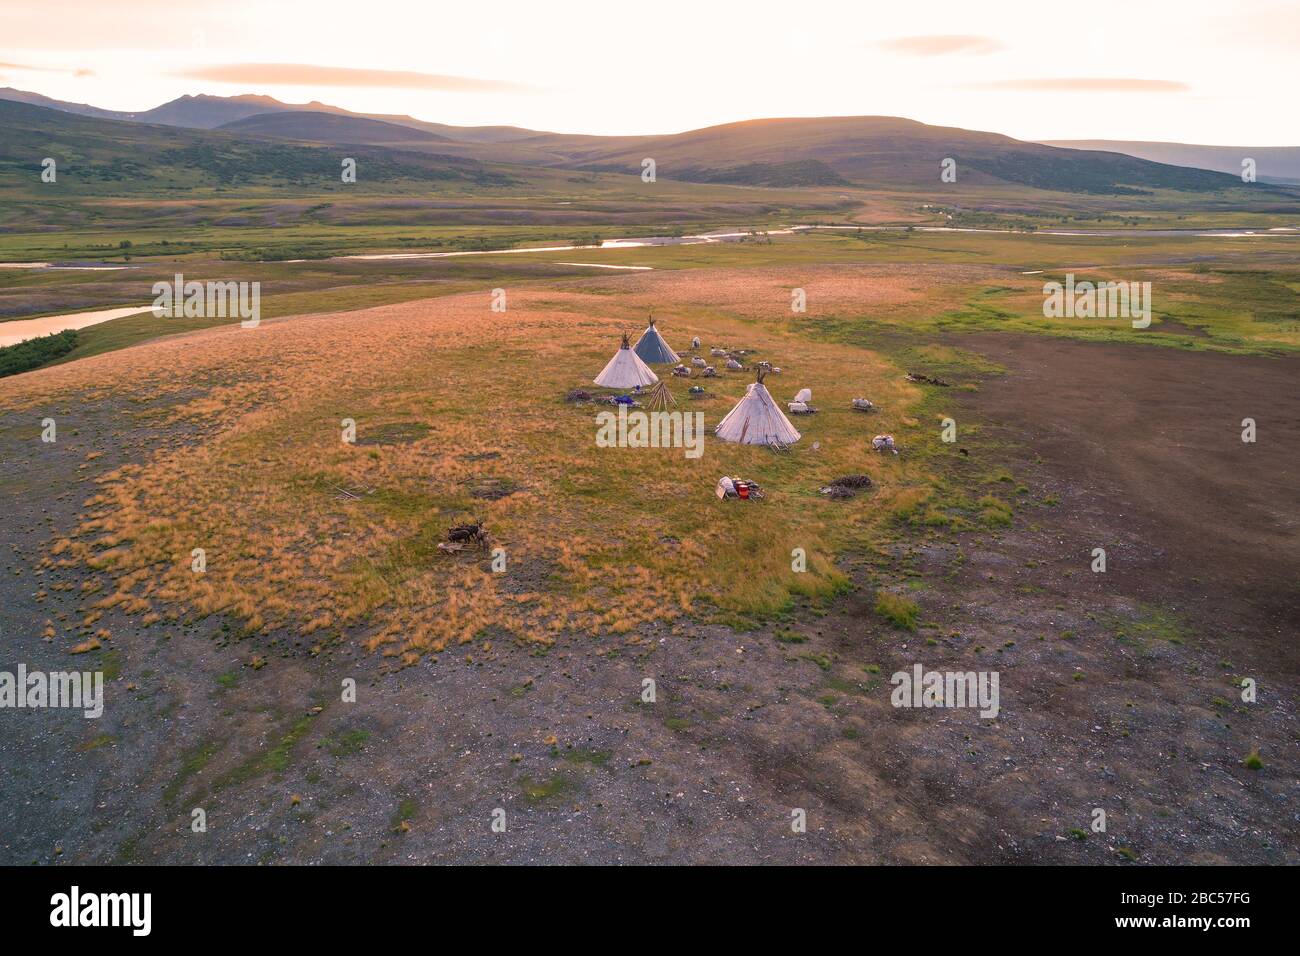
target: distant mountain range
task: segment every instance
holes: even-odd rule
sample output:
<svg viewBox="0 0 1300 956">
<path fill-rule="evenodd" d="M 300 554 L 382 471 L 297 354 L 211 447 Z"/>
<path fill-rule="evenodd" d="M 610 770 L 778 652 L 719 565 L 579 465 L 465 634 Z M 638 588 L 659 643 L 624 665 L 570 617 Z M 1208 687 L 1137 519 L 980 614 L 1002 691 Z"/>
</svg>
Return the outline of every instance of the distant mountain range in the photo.
<svg viewBox="0 0 1300 956">
<path fill-rule="evenodd" d="M 408 116 L 355 113 L 322 103 L 286 104 L 268 96 L 184 96 L 142 113 L 112 111 L 6 88 L 0 90 L 0 99 L 77 115 L 87 120 L 216 131 L 250 141 L 378 147 L 478 162 L 640 174 L 643 158 L 653 158 L 660 178 L 699 182 L 770 186 L 863 186 L 902 187 L 938 185 L 942 161 L 955 159 L 959 180 L 983 184 L 1010 184 L 1048 190 L 1103 194 L 1133 194 L 1161 188 L 1209 193 L 1241 185 L 1239 151 L 1204 169 L 1177 162 L 1182 152 L 1164 160 L 1090 142 L 1081 148 L 1019 141 L 999 134 L 935 126 L 895 117 L 855 117 L 758 119 L 669 135 L 603 136 L 550 133 L 509 126 L 461 127 L 420 121 Z M 1273 157 L 1260 149 L 1261 177 L 1269 175 Z M 1119 143 L 1116 147 L 1169 145 Z M 1177 147 L 1186 150 L 1206 150 L 1212 147 Z"/>
<path fill-rule="evenodd" d="M 254 114 L 219 126 L 219 130 L 254 137 L 265 137 L 329 143 L 404 144 L 453 143 L 453 137 L 391 122 L 327 112 L 301 111 L 284 111 Z"/>
<path fill-rule="evenodd" d="M 0 99 L 0 184 L 32 180 L 31 171 L 43 156 L 57 156 L 60 183 L 75 184 L 103 194 L 157 193 L 183 190 L 197 186 L 230 188 L 236 186 L 308 186 L 340 178 L 340 153 L 321 144 L 242 137 L 221 131 L 115 120 Z M 429 152 L 353 144 L 348 151 L 377 181 L 404 182 L 411 186 L 458 183 L 469 189 L 513 184 L 511 175 L 475 160 Z M 412 137 L 434 137 L 431 133 L 403 130 Z M 344 118 L 345 122 L 375 122 Z"/>
<path fill-rule="evenodd" d="M 1217 146 L 1156 142 L 1105 140 L 1056 140 L 1042 141 L 1044 145 L 1075 149 L 1117 152 L 1161 163 L 1218 171 L 1241 176 L 1243 158 L 1255 159 L 1256 174 L 1261 181 L 1300 183 L 1300 147 L 1251 147 Z"/>
<path fill-rule="evenodd" d="M 136 113 L 106 110 L 92 106 L 56 100 L 39 94 L 6 87 L 0 89 L 0 98 L 93 117 L 201 129 L 213 129 L 254 115 L 284 112 L 312 112 L 370 119 L 423 130 L 465 142 L 493 142 L 538 135 L 536 131 L 504 126 L 458 127 L 426 122 L 403 115 L 361 114 L 314 101 L 306 104 L 288 104 L 266 95 L 246 94 L 228 97 L 207 95 L 183 96 L 147 111 Z"/>
</svg>

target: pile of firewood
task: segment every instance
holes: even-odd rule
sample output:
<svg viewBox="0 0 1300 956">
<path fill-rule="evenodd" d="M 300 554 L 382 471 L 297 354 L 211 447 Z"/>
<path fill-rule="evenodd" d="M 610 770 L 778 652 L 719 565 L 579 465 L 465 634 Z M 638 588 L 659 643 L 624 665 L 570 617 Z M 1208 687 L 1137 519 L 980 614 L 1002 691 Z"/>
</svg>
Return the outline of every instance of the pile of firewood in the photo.
<svg viewBox="0 0 1300 956">
<path fill-rule="evenodd" d="M 483 523 L 483 521 L 451 527 L 447 533 L 447 541 L 438 543 L 438 550 L 446 552 L 456 552 L 468 550 L 474 547 L 486 549 L 490 546 L 490 536 Z"/>
</svg>

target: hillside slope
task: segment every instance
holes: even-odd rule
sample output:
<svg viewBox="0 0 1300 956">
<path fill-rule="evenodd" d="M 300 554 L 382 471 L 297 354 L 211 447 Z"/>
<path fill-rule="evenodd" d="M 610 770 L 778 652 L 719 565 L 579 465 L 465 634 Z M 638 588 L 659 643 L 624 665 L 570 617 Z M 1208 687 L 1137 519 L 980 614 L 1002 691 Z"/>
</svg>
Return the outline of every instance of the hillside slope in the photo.
<svg viewBox="0 0 1300 956">
<path fill-rule="evenodd" d="M 236 186 L 315 187 L 340 181 L 339 152 L 319 146 L 241 138 L 233 133 L 100 119 L 11 101 L 0 101 L 0 187 L 41 188 L 39 177 L 43 156 L 56 159 L 59 193 L 158 195 L 160 190 L 232 187 Z M 473 160 L 364 145 L 354 152 L 359 164 L 364 162 L 368 180 L 400 188 L 402 184 L 459 181 L 479 187 L 508 184 L 512 179 Z"/>
<path fill-rule="evenodd" d="M 0 91 L 0 101 L 11 101 L 81 115 L 105 119 L 130 120 L 135 119 L 135 114 L 98 108 L 90 105 L 58 100 L 36 93 L 16 89 L 4 86 Z"/>
<path fill-rule="evenodd" d="M 1159 142 L 1104 140 L 1061 140 L 1057 141 L 1044 141 L 1044 145 L 1083 150 L 1095 150 L 1116 152 L 1160 163 L 1224 172 L 1239 177 L 1242 171 L 1242 160 L 1252 157 L 1256 163 L 1256 173 L 1261 181 L 1300 182 L 1300 147 L 1253 147 L 1219 146 Z"/>
<path fill-rule="evenodd" d="M 452 142 L 449 137 L 424 130 L 350 115 L 309 111 L 281 111 L 252 115 L 218 127 L 220 131 L 238 135 L 261 136 L 335 144 L 374 144 L 378 145 L 444 143 Z"/>
<path fill-rule="evenodd" d="M 820 164 L 832 175 L 863 185 L 928 186 L 938 183 L 944 158 L 956 160 L 959 181 L 1010 183 L 1065 192 L 1126 193 L 1156 189 L 1218 191 L 1241 183 L 1218 173 L 1160 164 L 1115 153 L 1063 149 L 1018 141 L 999 134 L 933 126 L 895 117 L 838 117 L 752 120 L 666 136 L 623 138 L 609 144 L 587 136 L 570 142 L 550 134 L 519 141 L 514 145 L 534 145 L 565 154 L 567 166 L 602 169 L 638 169 L 644 157 L 655 159 L 659 177 L 727 181 L 728 173 L 791 164 Z"/>
<path fill-rule="evenodd" d="M 655 159 L 658 177 L 688 181 L 777 187 L 858 185 L 898 188 L 936 186 L 944 159 L 956 160 L 959 182 L 1017 185 L 1066 192 L 1129 195 L 1159 189 L 1212 192 L 1241 185 L 1239 177 L 1221 175 L 1240 171 L 1240 156 L 1207 170 L 1181 163 L 1182 153 L 1152 153 L 1148 158 L 1100 149 L 1076 149 L 1019 141 L 1000 134 L 928 125 L 904 118 L 879 116 L 757 119 L 667 135 L 605 136 L 540 132 L 512 126 L 459 127 L 422 121 L 408 116 L 354 113 L 322 103 L 287 104 L 268 96 L 185 96 L 139 114 L 115 113 L 13 90 L 0 90 L 0 99 L 36 99 L 45 107 L 104 118 L 203 129 L 222 128 L 244 136 L 340 144 L 382 144 L 425 152 L 432 150 L 482 162 L 640 173 L 643 159 Z M 1271 153 L 1261 175 L 1289 176 L 1290 165 L 1277 165 Z"/>
<path fill-rule="evenodd" d="M 432 133 L 466 143 L 502 143 L 542 135 L 537 131 L 511 126 L 491 126 L 463 127 L 423 121 L 406 115 L 358 113 L 317 101 L 301 104 L 285 103 L 267 95 L 248 94 L 226 97 L 209 95 L 183 96 L 146 111 L 135 113 L 102 109 L 92 106 L 54 99 L 40 94 L 9 88 L 0 88 L 0 99 L 40 106 L 65 112 L 101 118 L 175 126 L 196 129 L 212 129 L 256 115 L 293 112 L 325 113 L 378 121 Z"/>
</svg>

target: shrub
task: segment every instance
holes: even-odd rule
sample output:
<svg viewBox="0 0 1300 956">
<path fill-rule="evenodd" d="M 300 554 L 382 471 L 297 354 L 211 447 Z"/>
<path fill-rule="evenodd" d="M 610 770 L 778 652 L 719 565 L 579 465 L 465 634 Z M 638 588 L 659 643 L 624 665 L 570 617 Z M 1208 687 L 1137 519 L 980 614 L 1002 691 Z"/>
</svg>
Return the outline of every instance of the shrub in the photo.
<svg viewBox="0 0 1300 956">
<path fill-rule="evenodd" d="M 28 340 L 9 346 L 0 348 L 0 377 L 17 374 L 37 368 L 69 353 L 77 345 L 78 335 L 77 330 L 65 330 L 60 332 Z"/>
<path fill-rule="evenodd" d="M 1013 515 L 1012 507 L 1003 500 L 991 495 L 986 495 L 979 499 L 978 504 L 981 509 L 981 519 L 987 526 L 1005 526 L 1011 523 Z"/>
<path fill-rule="evenodd" d="M 915 631 L 919 609 L 918 605 L 913 601 L 905 597 L 881 589 L 877 594 L 874 610 L 876 614 L 888 621 L 895 627 L 911 631 Z"/>
</svg>

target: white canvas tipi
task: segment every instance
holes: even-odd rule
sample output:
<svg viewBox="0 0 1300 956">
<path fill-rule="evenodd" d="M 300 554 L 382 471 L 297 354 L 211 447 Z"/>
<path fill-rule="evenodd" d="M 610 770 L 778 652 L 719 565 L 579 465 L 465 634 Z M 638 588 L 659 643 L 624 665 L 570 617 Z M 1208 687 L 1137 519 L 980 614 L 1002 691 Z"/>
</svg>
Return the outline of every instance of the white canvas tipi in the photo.
<svg viewBox="0 0 1300 956">
<path fill-rule="evenodd" d="M 715 435 L 725 441 L 747 444 L 772 445 L 786 445 L 798 441 L 801 436 L 780 410 L 763 384 L 764 370 L 759 369 L 756 382 L 749 385 L 743 398 L 715 428 Z"/>
<path fill-rule="evenodd" d="M 620 348 L 598 376 L 594 380 L 595 384 L 606 388 L 628 389 L 640 386 L 644 387 L 657 383 L 658 377 L 636 354 L 631 348 L 629 338 L 625 333 Z"/>
<path fill-rule="evenodd" d="M 655 326 L 654 318 L 650 317 L 648 326 L 635 347 L 636 354 L 643 361 L 649 364 L 675 364 L 680 361 L 679 357 L 668 345 Z"/>
</svg>

